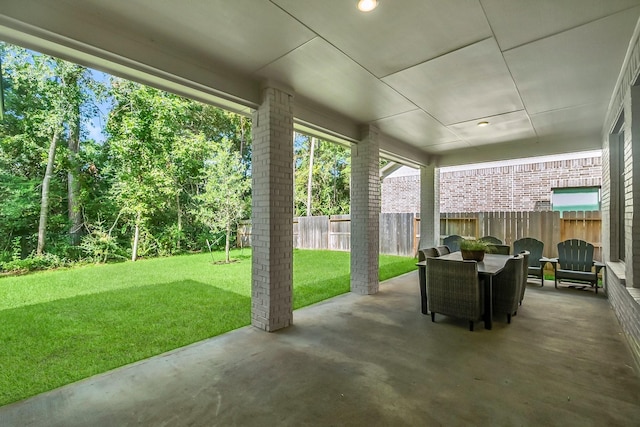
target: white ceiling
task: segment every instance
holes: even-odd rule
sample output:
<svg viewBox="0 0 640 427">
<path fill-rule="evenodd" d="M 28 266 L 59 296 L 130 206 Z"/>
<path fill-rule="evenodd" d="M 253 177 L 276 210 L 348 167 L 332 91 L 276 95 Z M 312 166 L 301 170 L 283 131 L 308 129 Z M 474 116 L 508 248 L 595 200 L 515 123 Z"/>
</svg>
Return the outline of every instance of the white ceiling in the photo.
<svg viewBox="0 0 640 427">
<path fill-rule="evenodd" d="M 0 0 L 0 39 L 26 46 L 238 111 L 247 112 L 260 102 L 260 86 L 275 85 L 294 91 L 297 123 L 349 141 L 358 141 L 361 126 L 369 123 L 379 127 L 384 136 L 381 146 L 384 152 L 422 164 L 433 160 L 446 165 L 594 149 L 600 147 L 604 116 L 640 13 L 640 0 L 381 0 L 378 8 L 366 14 L 356 10 L 356 0 L 55 0 Z M 478 127 L 478 121 L 489 121 L 490 126 Z"/>
</svg>

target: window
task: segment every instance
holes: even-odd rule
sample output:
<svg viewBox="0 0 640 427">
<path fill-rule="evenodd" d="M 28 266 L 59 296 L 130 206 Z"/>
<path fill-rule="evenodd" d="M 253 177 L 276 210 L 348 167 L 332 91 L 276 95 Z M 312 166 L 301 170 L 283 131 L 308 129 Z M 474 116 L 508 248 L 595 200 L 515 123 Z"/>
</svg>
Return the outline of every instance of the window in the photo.
<svg viewBox="0 0 640 427">
<path fill-rule="evenodd" d="M 618 135 L 618 154 L 617 158 L 618 168 L 618 192 L 618 213 L 617 218 L 618 240 L 618 257 L 621 261 L 625 259 L 625 219 L 626 203 L 625 182 L 624 149 L 624 131 L 621 131 Z"/>
<path fill-rule="evenodd" d="M 611 223 L 610 227 L 611 245 L 611 260 L 617 259 L 621 260 L 625 260 L 625 217 L 626 205 L 625 182 L 624 123 L 624 115 L 621 115 L 618 120 L 609 138 L 610 154 L 611 210 Z"/>
<path fill-rule="evenodd" d="M 570 211 L 587 211 L 600 210 L 600 187 L 571 187 L 569 188 L 558 188 L 552 189 L 552 210 L 561 212 Z"/>
</svg>

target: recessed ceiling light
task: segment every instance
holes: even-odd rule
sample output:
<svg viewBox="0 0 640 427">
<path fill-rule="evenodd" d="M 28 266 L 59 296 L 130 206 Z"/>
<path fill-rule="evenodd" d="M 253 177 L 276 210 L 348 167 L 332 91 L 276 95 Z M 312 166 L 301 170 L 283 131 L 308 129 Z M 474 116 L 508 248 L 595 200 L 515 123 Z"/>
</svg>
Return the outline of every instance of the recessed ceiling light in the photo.
<svg viewBox="0 0 640 427">
<path fill-rule="evenodd" d="M 488 126 L 489 124 L 489 122 L 487 121 L 481 121 L 477 123 L 477 126 L 481 127 Z"/>
<path fill-rule="evenodd" d="M 378 0 L 359 0 L 357 4 L 358 9 L 363 12 L 368 12 L 376 8 L 378 4 Z"/>
</svg>

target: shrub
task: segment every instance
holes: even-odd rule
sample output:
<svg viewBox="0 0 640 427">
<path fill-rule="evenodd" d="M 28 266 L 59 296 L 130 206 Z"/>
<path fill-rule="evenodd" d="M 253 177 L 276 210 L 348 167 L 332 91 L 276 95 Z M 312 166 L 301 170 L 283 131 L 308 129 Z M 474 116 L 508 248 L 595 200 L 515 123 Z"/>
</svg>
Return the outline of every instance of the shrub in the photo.
<svg viewBox="0 0 640 427">
<path fill-rule="evenodd" d="M 105 231 L 101 224 L 97 224 L 93 229 L 90 234 L 83 236 L 80 246 L 87 259 L 90 261 L 98 263 L 103 263 L 113 259 L 123 259 L 124 257 L 120 252 L 121 250 L 115 238 Z"/>
<path fill-rule="evenodd" d="M 29 256 L 23 259 L 14 259 L 2 264 L 2 270 L 9 272 L 15 272 L 39 270 L 63 267 L 71 264 L 69 261 L 54 254 L 46 253 L 39 256 L 31 253 Z"/>
</svg>

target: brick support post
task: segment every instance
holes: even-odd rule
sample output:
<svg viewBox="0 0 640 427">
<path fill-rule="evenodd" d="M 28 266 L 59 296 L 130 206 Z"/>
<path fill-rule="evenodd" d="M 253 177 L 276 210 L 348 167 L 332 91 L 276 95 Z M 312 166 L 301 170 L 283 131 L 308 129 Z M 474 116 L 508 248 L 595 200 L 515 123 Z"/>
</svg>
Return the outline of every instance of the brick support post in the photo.
<svg viewBox="0 0 640 427">
<path fill-rule="evenodd" d="M 253 113 L 252 130 L 253 138 L 252 153 L 252 325 L 266 331 L 274 331 L 289 326 L 292 322 L 293 210 L 293 95 L 274 88 L 264 89 L 262 105 Z"/>
<path fill-rule="evenodd" d="M 351 292 L 364 295 L 377 293 L 379 286 L 379 225 L 380 203 L 379 152 L 379 130 L 371 125 L 362 129 L 362 137 L 360 143 L 352 145 L 351 156 L 352 167 L 351 176 Z"/>
<path fill-rule="evenodd" d="M 437 246 L 440 244 L 440 216 L 439 212 L 440 208 L 439 199 L 439 169 L 432 165 L 420 167 L 420 238 L 419 249 Z"/>
</svg>

